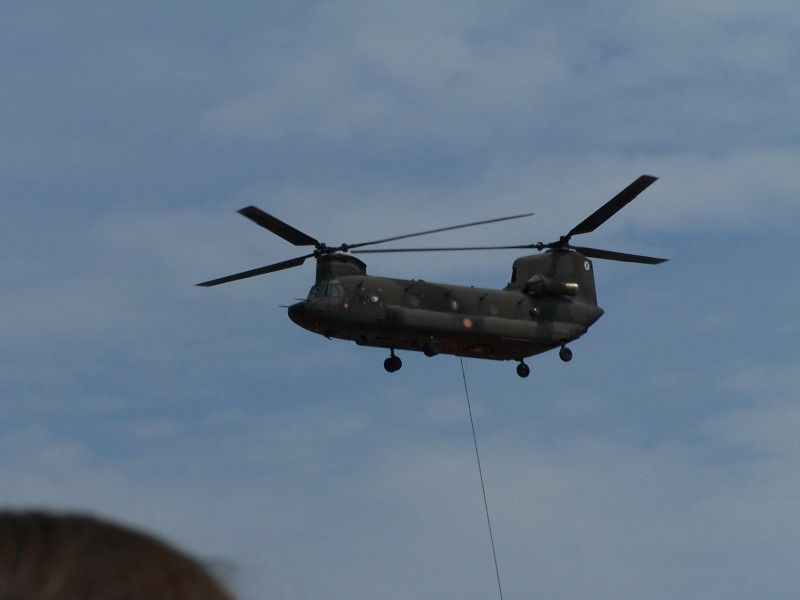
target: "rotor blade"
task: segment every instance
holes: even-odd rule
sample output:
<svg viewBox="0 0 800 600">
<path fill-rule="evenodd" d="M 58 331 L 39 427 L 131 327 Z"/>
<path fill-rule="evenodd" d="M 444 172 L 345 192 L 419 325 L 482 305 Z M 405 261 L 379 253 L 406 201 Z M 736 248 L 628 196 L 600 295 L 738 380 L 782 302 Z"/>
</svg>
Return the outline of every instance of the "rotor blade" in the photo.
<svg viewBox="0 0 800 600">
<path fill-rule="evenodd" d="M 646 264 L 659 264 L 667 261 L 669 259 L 658 258 L 598 249 L 585 247 L 569 246 L 569 248 L 573 249 L 589 257 L 616 261 Z"/>
<path fill-rule="evenodd" d="M 306 259 L 315 255 L 313 254 L 307 255 L 288 260 L 239 273 L 196 284 L 201 287 L 209 287 L 233 281 L 269 273 L 302 265 Z"/>
<path fill-rule="evenodd" d="M 373 241 L 347 245 L 349 249 L 404 239 L 446 231 L 487 224 L 516 219 L 531 216 L 535 213 L 527 213 L 498 218 L 452 226 L 408 234 L 400 235 Z"/>
<path fill-rule="evenodd" d="M 267 213 L 255 206 L 248 206 L 237 211 L 238 213 L 296 246 L 319 246 L 320 244 L 316 239 L 300 231 Z"/>
<path fill-rule="evenodd" d="M 642 175 L 620 192 L 613 198 L 572 229 L 566 236 L 568 238 L 574 235 L 591 232 L 601 225 L 614 215 L 648 187 L 657 180 L 657 177 L 646 175 Z"/>
<path fill-rule="evenodd" d="M 432 247 L 410 248 L 373 249 L 369 250 L 357 250 L 353 252 L 354 254 L 377 253 L 421 252 L 452 251 L 498 250 L 505 249 L 525 249 L 536 248 L 538 244 L 530 244 L 526 245 L 490 246 L 458 247 Z"/>
</svg>

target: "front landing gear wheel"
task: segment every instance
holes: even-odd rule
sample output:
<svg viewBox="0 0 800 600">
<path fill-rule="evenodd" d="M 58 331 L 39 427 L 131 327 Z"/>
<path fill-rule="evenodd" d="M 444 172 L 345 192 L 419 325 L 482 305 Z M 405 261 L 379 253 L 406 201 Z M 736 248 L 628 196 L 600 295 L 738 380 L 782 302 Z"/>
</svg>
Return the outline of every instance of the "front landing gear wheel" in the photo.
<svg viewBox="0 0 800 600">
<path fill-rule="evenodd" d="M 402 363 L 401 359 L 392 353 L 393 354 L 384 361 L 384 367 L 387 372 L 392 373 L 398 371 L 402 367 Z"/>
<path fill-rule="evenodd" d="M 432 338 L 426 342 L 423 346 L 423 353 L 428 357 L 432 357 L 438 355 L 441 351 L 441 347 L 438 341 Z"/>
<path fill-rule="evenodd" d="M 559 358 L 564 362 L 568 362 L 572 359 L 573 355 L 572 351 L 566 346 L 562 346 L 559 352 Z"/>
<path fill-rule="evenodd" d="M 527 378 L 530 373 L 530 367 L 523 362 L 520 362 L 516 369 L 518 376 L 522 378 Z"/>
</svg>

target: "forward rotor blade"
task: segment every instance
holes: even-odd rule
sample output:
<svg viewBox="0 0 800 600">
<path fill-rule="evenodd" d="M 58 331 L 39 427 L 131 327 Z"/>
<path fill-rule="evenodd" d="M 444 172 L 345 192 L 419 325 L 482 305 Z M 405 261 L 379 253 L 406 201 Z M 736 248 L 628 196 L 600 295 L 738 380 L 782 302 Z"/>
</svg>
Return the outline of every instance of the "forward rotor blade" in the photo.
<svg viewBox="0 0 800 600">
<path fill-rule="evenodd" d="M 536 248 L 538 244 L 530 244 L 526 245 L 490 246 L 458 247 L 432 247 L 410 248 L 373 249 L 367 250 L 357 250 L 353 252 L 354 254 L 377 253 L 421 252 L 452 251 L 498 250 L 507 249 L 525 249 Z"/>
<path fill-rule="evenodd" d="M 413 233 L 395 236 L 378 240 L 347 245 L 349 249 L 372 245 L 414 237 L 452 230 L 487 224 L 522 218 L 531 216 L 535 213 L 527 213 L 498 218 L 469 223 Z"/>
<path fill-rule="evenodd" d="M 646 175 L 642 175 L 620 192 L 613 198 L 572 229 L 566 236 L 568 238 L 574 235 L 592 232 L 615 214 L 630 202 L 644 190 L 657 180 L 657 177 Z"/>
<path fill-rule="evenodd" d="M 197 284 L 202 287 L 209 287 L 233 281 L 239 280 L 273 272 L 302 265 L 306 259 L 315 255 L 313 254 L 307 255 L 277 263 L 235 274 L 211 280 Z"/>
<path fill-rule="evenodd" d="M 612 251 L 598 249 L 585 247 L 569 246 L 571 248 L 589 257 L 610 260 L 625 262 L 645 264 L 659 264 L 667 261 L 669 259 L 658 258 Z"/>
<path fill-rule="evenodd" d="M 248 206 L 237 211 L 238 213 L 264 228 L 281 237 L 292 244 L 298 246 L 321 246 L 317 240 L 258 208 L 254 206 Z"/>
</svg>

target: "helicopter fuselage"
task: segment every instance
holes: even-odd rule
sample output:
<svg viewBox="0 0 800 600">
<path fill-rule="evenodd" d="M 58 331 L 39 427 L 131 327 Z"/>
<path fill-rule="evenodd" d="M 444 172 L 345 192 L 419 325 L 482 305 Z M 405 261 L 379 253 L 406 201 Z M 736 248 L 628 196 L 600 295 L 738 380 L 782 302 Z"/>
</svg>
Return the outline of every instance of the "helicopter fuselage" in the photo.
<svg viewBox="0 0 800 600">
<path fill-rule="evenodd" d="M 310 331 L 327 337 L 355 341 L 358 345 L 429 352 L 432 340 L 438 353 L 499 360 L 520 360 L 564 345 L 582 336 L 603 313 L 593 300 L 593 288 L 590 297 L 578 293 L 578 282 L 565 292 L 563 287 L 548 292 L 540 287 L 535 291 L 513 280 L 506 289 L 501 290 L 363 275 L 340 275 L 326 278 L 324 269 L 307 299 L 290 306 L 288 312 L 292 321 Z M 554 260 L 544 261 L 544 256 L 527 257 L 535 262 L 551 264 Z M 591 266 L 584 256 L 577 263 Z M 577 261 L 566 257 L 569 264 Z"/>
</svg>

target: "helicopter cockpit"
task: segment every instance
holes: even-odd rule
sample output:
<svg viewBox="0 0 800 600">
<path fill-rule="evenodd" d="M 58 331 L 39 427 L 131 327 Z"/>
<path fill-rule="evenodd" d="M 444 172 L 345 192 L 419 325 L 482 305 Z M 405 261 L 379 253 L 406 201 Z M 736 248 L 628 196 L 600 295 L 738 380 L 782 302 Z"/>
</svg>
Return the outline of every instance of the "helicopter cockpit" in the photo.
<svg viewBox="0 0 800 600">
<path fill-rule="evenodd" d="M 337 280 L 329 280 L 327 281 L 321 281 L 317 283 L 310 289 L 307 300 L 312 300 L 322 298 L 343 299 L 346 294 L 344 286 Z"/>
</svg>

